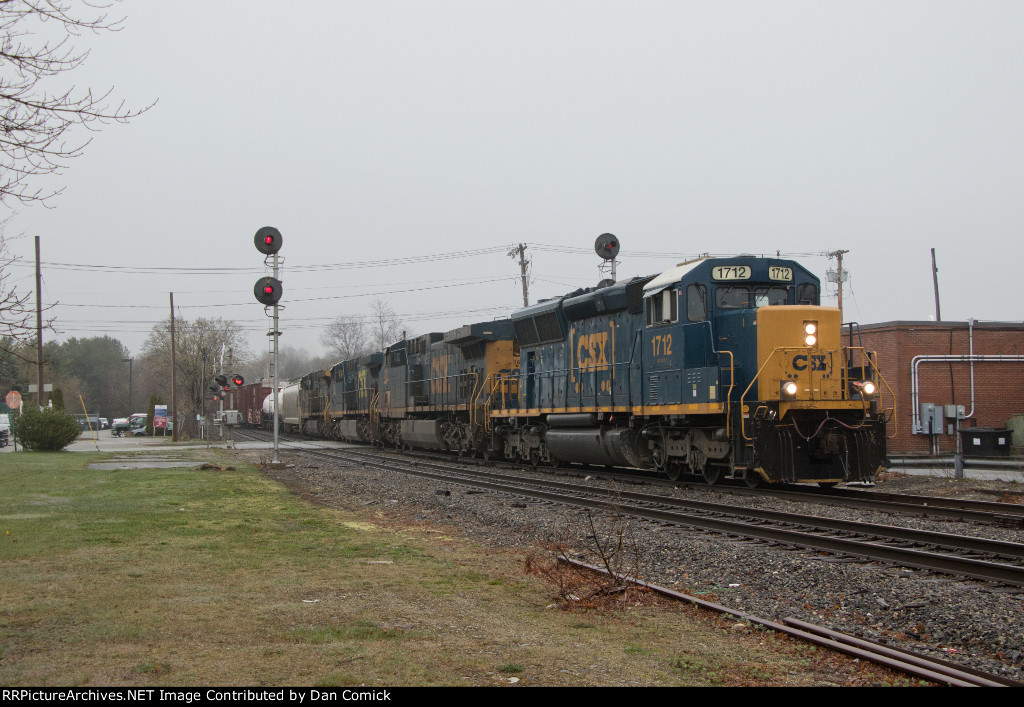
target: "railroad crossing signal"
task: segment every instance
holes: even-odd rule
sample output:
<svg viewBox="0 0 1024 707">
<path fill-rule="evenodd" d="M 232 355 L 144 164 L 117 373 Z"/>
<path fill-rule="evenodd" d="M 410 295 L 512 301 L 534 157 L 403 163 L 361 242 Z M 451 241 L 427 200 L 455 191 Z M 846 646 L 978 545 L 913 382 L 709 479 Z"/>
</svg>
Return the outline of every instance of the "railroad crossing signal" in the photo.
<svg viewBox="0 0 1024 707">
<path fill-rule="evenodd" d="M 231 377 L 231 383 L 236 387 L 240 387 L 244 385 L 244 378 L 240 375 L 236 374 Z"/>
</svg>

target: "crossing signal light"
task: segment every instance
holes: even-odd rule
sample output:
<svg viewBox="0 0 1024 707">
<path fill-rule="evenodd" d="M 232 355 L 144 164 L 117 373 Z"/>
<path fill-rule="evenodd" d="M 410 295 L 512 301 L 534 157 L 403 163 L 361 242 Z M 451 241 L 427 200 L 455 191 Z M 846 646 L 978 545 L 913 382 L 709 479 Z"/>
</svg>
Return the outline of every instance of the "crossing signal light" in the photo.
<svg viewBox="0 0 1024 707">
<path fill-rule="evenodd" d="M 280 249 L 282 245 L 282 236 L 278 229 L 268 226 L 259 229 L 256 233 L 254 239 L 255 247 L 262 253 L 268 255 L 277 253 Z"/>
<path fill-rule="evenodd" d="M 226 376 L 222 375 L 215 375 L 214 379 L 218 387 L 224 388 L 228 385 Z"/>
<path fill-rule="evenodd" d="M 254 287 L 254 293 L 256 300 L 265 305 L 274 305 L 281 299 L 283 292 L 281 282 L 275 278 L 271 277 L 263 277 L 258 280 Z"/>
<path fill-rule="evenodd" d="M 242 375 L 234 374 L 231 379 L 231 383 L 236 387 L 240 387 L 244 385 L 244 379 Z"/>
</svg>

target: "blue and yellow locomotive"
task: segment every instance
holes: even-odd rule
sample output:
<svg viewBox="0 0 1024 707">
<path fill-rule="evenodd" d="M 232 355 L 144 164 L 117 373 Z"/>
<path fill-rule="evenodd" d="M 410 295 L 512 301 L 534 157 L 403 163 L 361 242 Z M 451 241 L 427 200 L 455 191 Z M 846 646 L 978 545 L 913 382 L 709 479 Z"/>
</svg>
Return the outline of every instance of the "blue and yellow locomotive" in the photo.
<svg viewBox="0 0 1024 707">
<path fill-rule="evenodd" d="M 768 483 L 868 481 L 885 462 L 886 415 L 878 398 L 884 383 L 869 352 L 842 342 L 839 309 L 820 306 L 819 280 L 794 261 L 746 256 L 690 260 L 654 277 L 640 277 L 599 289 L 583 290 L 519 310 L 508 320 L 482 323 L 399 342 L 382 353 L 357 384 L 336 371 L 354 369 L 350 361 L 311 377 L 308 414 L 322 434 L 374 442 L 499 456 L 541 464 L 581 463 L 660 470 L 673 479 L 690 472 L 713 484 L 723 478 L 743 478 L 751 485 Z M 349 405 L 356 387 L 365 390 L 363 407 Z M 319 385 L 328 399 L 312 392 Z"/>
</svg>

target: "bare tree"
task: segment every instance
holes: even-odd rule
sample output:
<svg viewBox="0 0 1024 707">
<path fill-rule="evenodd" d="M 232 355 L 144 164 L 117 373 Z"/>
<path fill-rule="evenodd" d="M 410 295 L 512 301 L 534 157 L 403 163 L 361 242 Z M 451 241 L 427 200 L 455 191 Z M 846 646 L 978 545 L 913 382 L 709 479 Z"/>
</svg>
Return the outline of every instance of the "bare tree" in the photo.
<svg viewBox="0 0 1024 707">
<path fill-rule="evenodd" d="M 343 315 L 333 320 L 321 335 L 320 340 L 338 360 L 347 360 L 356 358 L 368 352 L 373 348 L 370 339 L 370 328 L 367 321 L 363 317 Z"/>
<path fill-rule="evenodd" d="M 241 369 L 251 356 L 246 335 L 236 322 L 219 318 L 188 320 L 175 318 L 176 342 L 176 361 L 179 411 L 186 414 L 199 412 L 214 374 L 219 367 L 222 345 L 231 350 L 233 370 L 224 370 L 225 375 L 231 375 Z M 153 391 L 170 400 L 170 319 L 154 326 L 143 347 L 140 383 L 151 386 Z M 226 353 L 223 365 L 228 366 Z"/>
<path fill-rule="evenodd" d="M 24 342 L 37 340 L 37 334 L 35 317 L 36 309 L 32 300 L 33 292 L 19 293 L 14 283 L 10 282 L 11 266 L 21 259 L 10 254 L 3 232 L 4 223 L 0 223 L 0 337 L 8 338 L 12 341 Z M 52 330 L 53 318 L 49 317 L 42 322 L 45 329 Z M 13 349 L 7 346 L 6 351 L 14 353 Z M 33 353 L 31 360 L 36 360 Z M 45 310 L 51 310 L 50 305 Z"/>
<path fill-rule="evenodd" d="M 120 30 L 124 18 L 113 18 L 107 12 L 118 0 L 83 0 L 81 8 L 72 0 L 0 0 L 0 173 L 0 203 L 15 200 L 25 203 L 44 201 L 63 190 L 49 190 L 31 185 L 36 178 L 61 174 L 71 159 L 80 155 L 92 139 L 73 138 L 72 129 L 79 125 L 94 131 L 99 125 L 113 122 L 125 123 L 152 107 L 134 110 L 112 99 L 112 89 L 95 95 L 91 89 L 80 90 L 55 80 L 81 66 L 88 57 L 90 51 L 76 49 L 71 39 L 86 32 L 97 33 Z M 78 9 L 83 9 L 92 15 L 80 15 Z"/>
<path fill-rule="evenodd" d="M 377 351 L 382 351 L 388 346 L 401 339 L 403 334 L 403 325 L 391 307 L 385 300 L 379 298 L 374 300 L 371 306 L 370 327 L 372 339 L 372 343 Z"/>
</svg>

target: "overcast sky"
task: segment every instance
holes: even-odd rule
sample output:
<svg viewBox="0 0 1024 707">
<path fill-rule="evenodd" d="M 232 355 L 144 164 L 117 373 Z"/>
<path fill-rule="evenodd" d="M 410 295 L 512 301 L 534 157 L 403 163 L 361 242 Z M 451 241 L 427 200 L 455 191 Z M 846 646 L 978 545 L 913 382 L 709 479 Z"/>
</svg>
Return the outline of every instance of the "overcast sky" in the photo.
<svg viewBox="0 0 1024 707">
<path fill-rule="evenodd" d="M 93 54 L 74 77 L 79 87 L 107 88 L 133 107 L 159 102 L 131 125 L 106 127 L 59 180 L 65 191 L 49 208 L 20 206 L 6 230 L 12 251 L 26 259 L 14 272 L 20 288 L 33 289 L 33 236 L 41 236 L 45 302 L 55 302 L 61 338 L 110 334 L 138 353 L 152 325 L 168 315 L 170 291 L 183 318 L 223 316 L 249 327 L 254 350 L 263 350 L 270 325 L 251 290 L 265 266 L 251 239 L 259 226 L 274 225 L 284 236 L 282 343 L 320 353 L 319 329 L 339 314 L 366 314 L 374 297 L 383 296 L 416 334 L 499 317 L 522 304 L 517 263 L 505 253 L 521 241 L 532 259 L 531 302 L 599 281 L 593 241 L 608 231 L 622 239 L 618 278 L 659 272 L 696 253 L 791 255 L 825 280 L 829 250 L 846 249 L 845 319 L 865 323 L 934 317 L 930 248 L 937 250 L 943 319 L 1023 320 L 1020 238 L 1024 231 L 1024 2 L 643 1 L 308 1 L 127 0 L 123 32 L 77 40 Z"/>
</svg>

